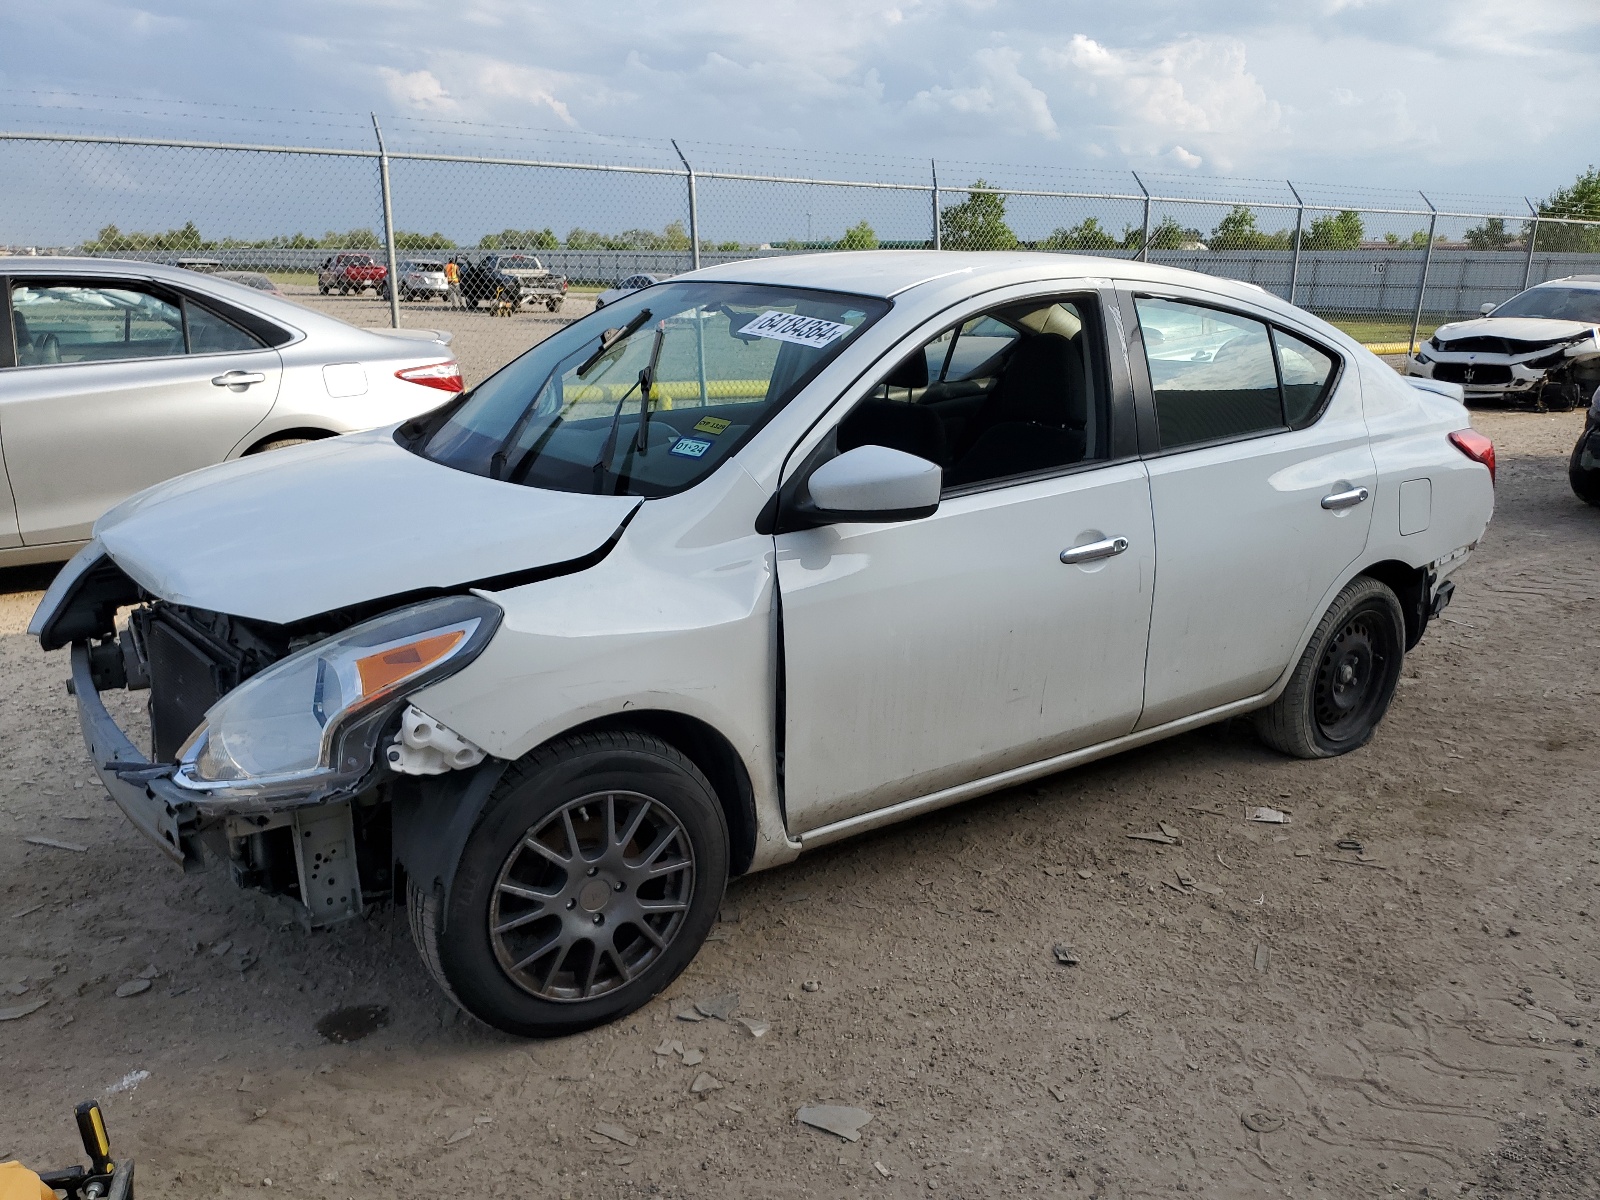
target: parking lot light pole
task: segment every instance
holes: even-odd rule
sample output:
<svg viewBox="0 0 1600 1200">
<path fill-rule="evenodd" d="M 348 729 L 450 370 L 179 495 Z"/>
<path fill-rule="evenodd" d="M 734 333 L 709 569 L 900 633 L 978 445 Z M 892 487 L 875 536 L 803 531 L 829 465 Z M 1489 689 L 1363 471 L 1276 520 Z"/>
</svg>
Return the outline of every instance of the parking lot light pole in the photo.
<svg viewBox="0 0 1600 1200">
<path fill-rule="evenodd" d="M 1151 215 L 1151 198 L 1149 192 L 1136 172 L 1130 172 L 1143 194 L 1143 210 L 1141 244 L 1136 258 L 1143 261 L 1149 261 L 1149 246 Z"/>
<path fill-rule="evenodd" d="M 388 156 L 378 119 L 373 111 L 371 118 L 377 142 L 380 186 L 385 243 L 387 252 L 387 272 L 386 279 L 392 328 L 400 328 L 399 290 Z"/>
<path fill-rule="evenodd" d="M 1298 205 L 1291 266 L 1291 275 L 1288 299 L 1289 304 L 1296 304 L 1298 278 L 1301 256 L 1303 227 L 1305 210 L 1304 202 L 1291 180 L 1285 180 Z"/>
<path fill-rule="evenodd" d="M 1531 286 L 1531 278 L 1535 248 L 1539 227 L 1540 214 L 1538 209 L 1529 198 L 1525 197 L 1525 202 L 1528 206 L 1532 217 L 1528 234 L 1522 288 L 1524 290 Z"/>
<path fill-rule="evenodd" d="M 688 190 L 689 231 L 692 255 L 692 270 L 699 270 L 701 265 L 698 220 L 696 178 L 694 170 L 673 138 L 670 142 L 685 168 Z"/>
<path fill-rule="evenodd" d="M 1413 322 L 1406 352 L 1408 356 L 1415 353 L 1433 252 L 1437 217 L 1437 209 L 1425 194 L 1419 192 L 1430 211 L 1427 246 L 1425 252 L 1414 311 Z"/>
</svg>

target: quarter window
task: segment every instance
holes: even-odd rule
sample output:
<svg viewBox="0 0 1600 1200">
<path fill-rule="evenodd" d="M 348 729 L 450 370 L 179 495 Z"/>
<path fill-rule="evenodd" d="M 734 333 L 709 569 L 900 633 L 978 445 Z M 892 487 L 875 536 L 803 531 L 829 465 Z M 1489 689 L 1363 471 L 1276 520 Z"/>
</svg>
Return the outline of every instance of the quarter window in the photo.
<svg viewBox="0 0 1600 1200">
<path fill-rule="evenodd" d="M 188 326 L 189 353 L 200 354 L 249 351 L 262 348 L 262 344 L 258 339 L 187 297 L 184 303 Z"/>
<path fill-rule="evenodd" d="M 1334 373 L 1334 359 L 1326 352 L 1280 329 L 1273 328 L 1273 334 L 1282 379 L 1286 423 L 1293 428 L 1300 428 L 1310 423 L 1319 412 L 1322 400 Z"/>
</svg>

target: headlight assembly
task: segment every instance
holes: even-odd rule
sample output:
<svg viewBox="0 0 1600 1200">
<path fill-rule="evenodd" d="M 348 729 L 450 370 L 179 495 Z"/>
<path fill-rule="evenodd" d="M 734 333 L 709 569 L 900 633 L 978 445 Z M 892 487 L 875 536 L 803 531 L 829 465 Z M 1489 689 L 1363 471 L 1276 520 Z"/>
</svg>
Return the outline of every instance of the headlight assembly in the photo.
<svg viewBox="0 0 1600 1200">
<path fill-rule="evenodd" d="M 180 751 L 175 783 L 196 791 L 261 798 L 320 793 L 354 782 L 370 769 L 381 729 L 406 696 L 472 662 L 498 626 L 502 610 L 477 596 L 457 596 L 427 602 L 379 617 L 298 651 L 242 683 L 214 704 Z"/>
</svg>

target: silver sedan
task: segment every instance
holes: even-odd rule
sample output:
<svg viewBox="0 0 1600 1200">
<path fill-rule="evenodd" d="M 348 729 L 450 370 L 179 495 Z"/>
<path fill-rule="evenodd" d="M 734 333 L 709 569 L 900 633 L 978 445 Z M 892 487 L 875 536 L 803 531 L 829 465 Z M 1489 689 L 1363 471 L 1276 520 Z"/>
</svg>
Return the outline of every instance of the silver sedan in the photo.
<svg viewBox="0 0 1600 1200">
<path fill-rule="evenodd" d="M 122 499 L 155 483 L 218 462 L 289 444 L 396 423 L 437 407 L 462 390 L 461 373 L 444 331 L 359 329 L 271 294 L 214 276 L 148 263 L 96 259 L 0 257 L 0 452 L 0 548 L 0 566 L 65 559 L 88 538 L 93 521 Z"/>
</svg>

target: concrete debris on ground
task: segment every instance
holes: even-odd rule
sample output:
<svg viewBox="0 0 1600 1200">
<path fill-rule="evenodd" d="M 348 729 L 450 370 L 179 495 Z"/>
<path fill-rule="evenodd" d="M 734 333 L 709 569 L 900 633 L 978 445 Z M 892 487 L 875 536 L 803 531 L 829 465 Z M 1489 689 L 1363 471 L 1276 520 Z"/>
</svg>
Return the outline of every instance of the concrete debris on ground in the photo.
<svg viewBox="0 0 1600 1200">
<path fill-rule="evenodd" d="M 872 1114 L 856 1107 L 833 1105 L 816 1105 L 799 1108 L 796 1119 L 803 1124 L 833 1134 L 851 1142 L 858 1142 L 861 1129 L 874 1118 Z"/>
</svg>

